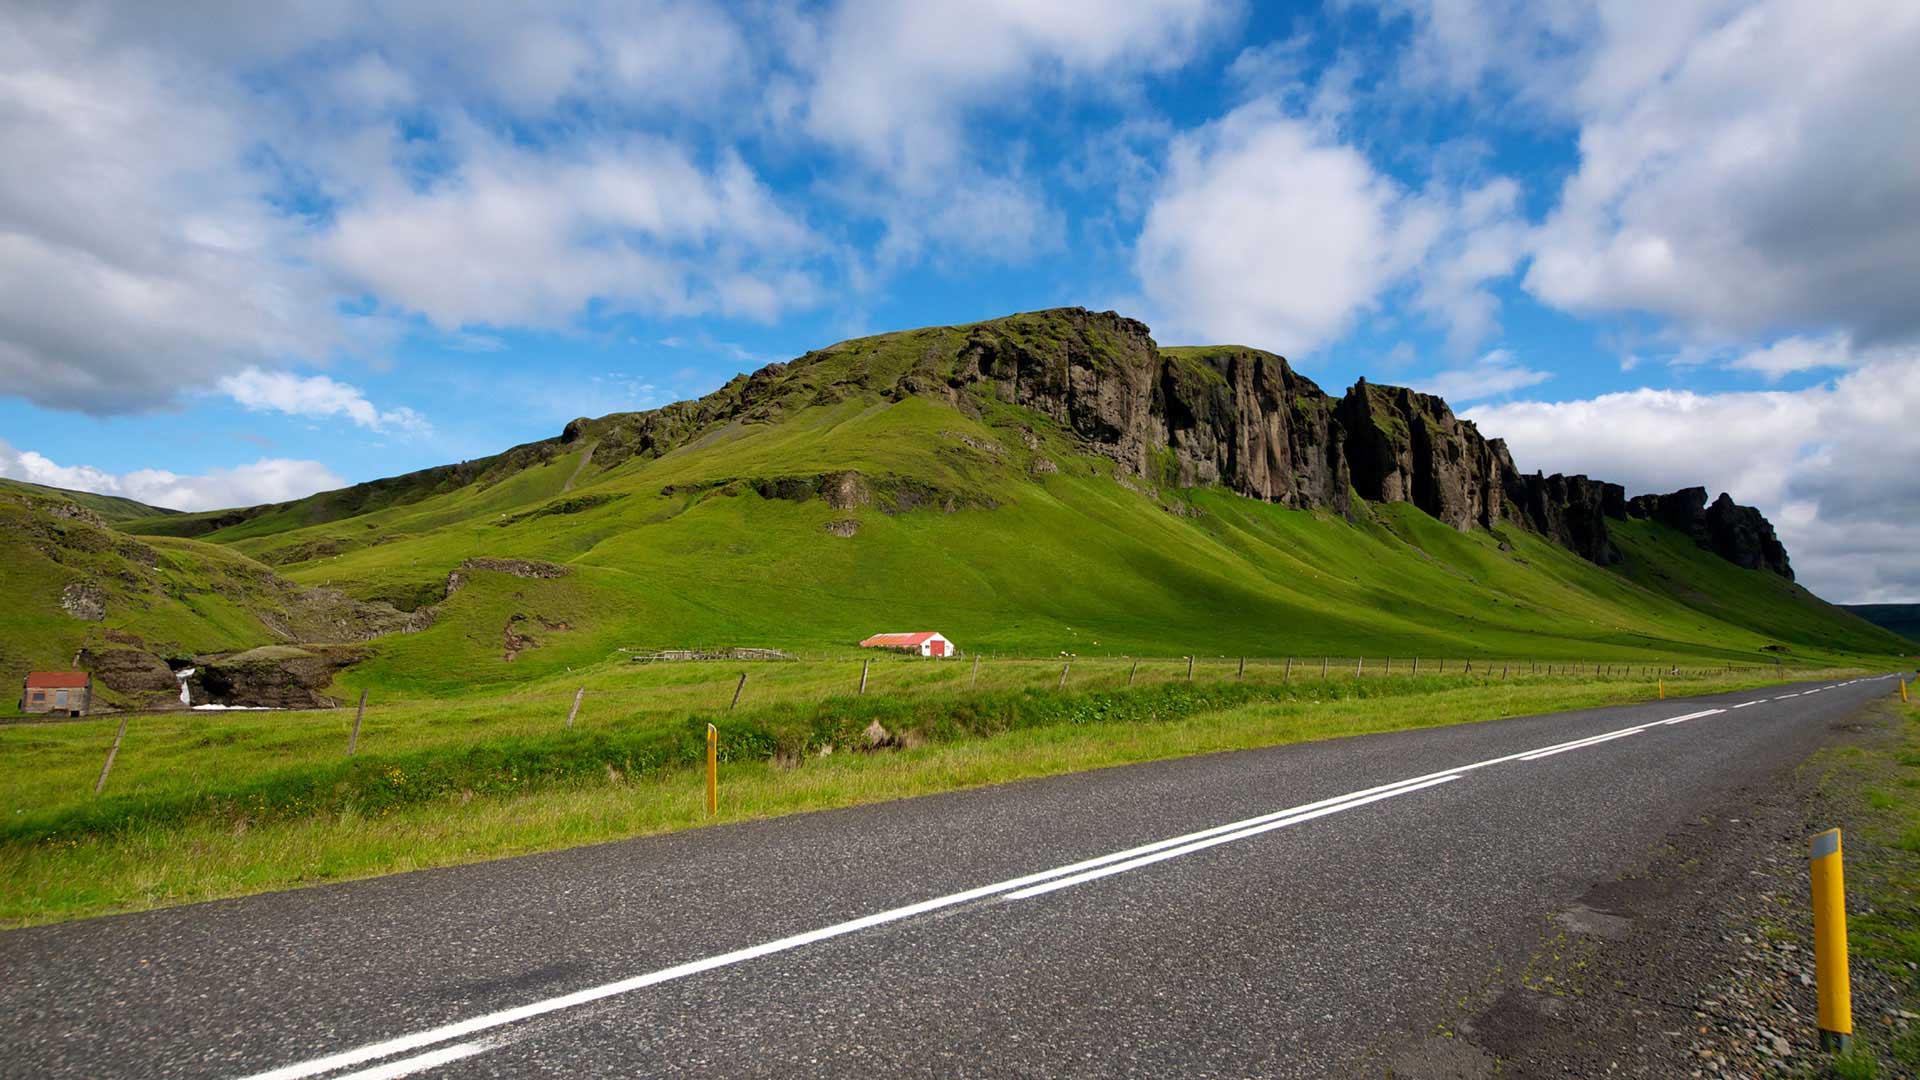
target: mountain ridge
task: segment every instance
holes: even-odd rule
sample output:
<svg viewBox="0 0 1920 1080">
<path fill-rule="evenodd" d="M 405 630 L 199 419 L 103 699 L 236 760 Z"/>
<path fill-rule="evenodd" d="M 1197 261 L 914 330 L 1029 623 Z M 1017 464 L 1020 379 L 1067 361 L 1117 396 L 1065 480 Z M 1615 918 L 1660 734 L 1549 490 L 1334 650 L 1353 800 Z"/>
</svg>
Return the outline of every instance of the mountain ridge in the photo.
<svg viewBox="0 0 1920 1080">
<path fill-rule="evenodd" d="M 1743 567 L 1794 578 L 1788 554 L 1764 515 L 1723 493 L 1709 505 L 1704 487 L 1628 498 L 1622 486 L 1586 476 L 1521 472 L 1502 439 L 1485 437 L 1437 396 L 1360 379 L 1340 397 L 1332 397 L 1277 354 L 1245 346 L 1159 346 L 1144 323 L 1113 312 L 1070 307 L 1019 313 L 976 323 L 918 328 L 845 341 L 739 375 L 708 395 L 650 410 L 574 419 L 557 436 L 522 444 L 487 458 L 419 470 L 282 503 L 120 522 L 129 532 L 181 536 L 272 531 L 260 519 L 282 518 L 287 528 L 318 524 L 503 478 L 591 443 L 593 464 L 604 471 L 632 459 L 670 453 L 718 425 L 773 422 L 799 404 L 826 404 L 854 390 L 937 398 L 963 412 L 979 413 L 967 390 L 984 385 L 1001 401 L 1049 417 L 1139 481 L 1174 489 L 1213 486 L 1296 509 L 1327 509 L 1351 517 L 1354 497 L 1373 503 L 1406 502 L 1459 531 L 1513 521 L 1601 566 L 1618 561 L 1607 522 L 1649 518 L 1688 533 L 1701 547 Z M 877 352 L 905 353 L 888 363 L 872 363 Z M 904 343 L 926 347 L 882 350 L 875 345 Z"/>
</svg>

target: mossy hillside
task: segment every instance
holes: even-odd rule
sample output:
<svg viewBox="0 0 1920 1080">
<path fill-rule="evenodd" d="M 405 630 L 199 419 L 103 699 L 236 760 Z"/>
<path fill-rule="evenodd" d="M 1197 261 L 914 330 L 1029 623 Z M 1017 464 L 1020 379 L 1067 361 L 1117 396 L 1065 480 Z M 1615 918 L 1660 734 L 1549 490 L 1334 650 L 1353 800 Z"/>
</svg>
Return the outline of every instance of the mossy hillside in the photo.
<svg viewBox="0 0 1920 1080">
<path fill-rule="evenodd" d="M 1407 506 L 1355 503 L 1352 519 L 1249 501 L 1218 490 L 1177 490 L 1172 460 L 1155 459 L 1156 483 L 1125 478 L 1047 418 L 1001 400 L 992 384 L 944 384 L 970 340 L 1017 339 L 1036 356 L 1138 351 L 1129 325 L 1046 311 L 964 327 L 933 327 L 853 340 L 735 380 L 701 401 L 570 424 L 563 435 L 488 459 L 249 514 L 207 535 L 271 563 L 292 580 L 436 614 L 431 630 L 381 641 L 348 683 L 419 696 L 480 694 L 607 659 L 619 649 L 711 644 L 840 649 L 879 629 L 939 628 L 973 651 L 1034 654 L 1485 654 L 1546 659 L 1762 659 L 1777 645 L 1808 661 L 1888 654 L 1901 646 L 1783 580 L 1731 567 L 1669 530 L 1627 522 L 1619 532 L 1629 561 L 1612 570 L 1596 567 L 1516 526 L 1458 534 Z M 485 571 L 447 597 L 447 574 L 475 555 L 564 564 L 568 576 L 536 582 Z M 1214 379 L 1224 347 L 1169 350 L 1183 378 Z M 333 517 L 355 500 L 371 510 Z"/>
<path fill-rule="evenodd" d="M 6 616 L 0 619 L 0 682 L 15 688 L 27 670 L 69 668 L 80 649 L 107 647 L 119 641 L 136 641 L 158 654 L 239 649 L 281 638 L 261 617 L 285 616 L 300 589 L 238 552 L 215 545 L 165 538 L 134 539 L 83 520 L 53 517 L 27 503 L 0 497 L 0 595 L 7 598 Z M 82 585 L 104 601 L 105 619 L 96 621 L 75 617 L 62 606 L 69 586 Z M 101 691 L 101 701 L 113 704 L 112 694 Z M 11 710 L 13 694 L 0 699 Z"/>
<path fill-rule="evenodd" d="M 152 518 L 162 518 L 177 515 L 179 511 L 147 505 L 131 499 L 45 486 L 17 480 L 0 478 L 0 492 L 7 492 L 39 499 L 47 499 L 70 503 L 86 510 L 109 522 L 118 522 Z"/>
</svg>

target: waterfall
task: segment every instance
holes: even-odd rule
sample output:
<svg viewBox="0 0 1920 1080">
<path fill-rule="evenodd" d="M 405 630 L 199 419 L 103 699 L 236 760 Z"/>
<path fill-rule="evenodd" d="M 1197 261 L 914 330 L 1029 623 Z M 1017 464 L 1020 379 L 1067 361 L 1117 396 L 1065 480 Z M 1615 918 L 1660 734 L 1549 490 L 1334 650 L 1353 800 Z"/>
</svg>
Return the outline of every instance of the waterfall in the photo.
<svg viewBox="0 0 1920 1080">
<path fill-rule="evenodd" d="M 195 674 L 196 668 L 188 667 L 175 672 L 175 676 L 180 683 L 180 699 L 183 706 L 192 707 L 188 680 Z"/>
</svg>

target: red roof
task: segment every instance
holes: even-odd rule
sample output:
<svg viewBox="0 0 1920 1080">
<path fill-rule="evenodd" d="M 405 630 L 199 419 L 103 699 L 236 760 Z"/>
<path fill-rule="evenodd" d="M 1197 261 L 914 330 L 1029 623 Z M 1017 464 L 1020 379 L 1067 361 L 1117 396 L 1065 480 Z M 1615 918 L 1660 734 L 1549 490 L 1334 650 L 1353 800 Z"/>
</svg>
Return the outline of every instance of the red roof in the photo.
<svg viewBox="0 0 1920 1080">
<path fill-rule="evenodd" d="M 860 644 L 864 647 L 902 647 L 919 646 L 931 639 L 942 636 L 935 632 L 919 632 L 917 633 L 887 633 L 875 635 L 864 640 Z"/>
<path fill-rule="evenodd" d="M 32 672 L 27 675 L 26 688 L 83 688 L 87 686 L 89 677 L 86 672 Z"/>
</svg>

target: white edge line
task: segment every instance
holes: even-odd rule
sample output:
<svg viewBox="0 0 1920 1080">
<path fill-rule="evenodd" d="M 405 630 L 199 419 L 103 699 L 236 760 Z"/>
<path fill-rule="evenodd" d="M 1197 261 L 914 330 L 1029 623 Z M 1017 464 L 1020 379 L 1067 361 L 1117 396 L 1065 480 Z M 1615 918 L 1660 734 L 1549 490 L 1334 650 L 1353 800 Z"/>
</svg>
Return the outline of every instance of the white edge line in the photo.
<svg viewBox="0 0 1920 1080">
<path fill-rule="evenodd" d="M 1024 900 L 1143 867 L 1217 846 L 1242 840 L 1279 829 L 1414 792 L 1459 779 L 1459 775 L 1446 775 L 1415 784 L 1280 819 L 1236 832 L 1219 836 L 1032 886 L 1007 894 L 1004 900 Z"/>
</svg>

